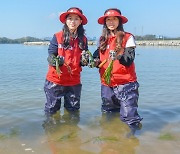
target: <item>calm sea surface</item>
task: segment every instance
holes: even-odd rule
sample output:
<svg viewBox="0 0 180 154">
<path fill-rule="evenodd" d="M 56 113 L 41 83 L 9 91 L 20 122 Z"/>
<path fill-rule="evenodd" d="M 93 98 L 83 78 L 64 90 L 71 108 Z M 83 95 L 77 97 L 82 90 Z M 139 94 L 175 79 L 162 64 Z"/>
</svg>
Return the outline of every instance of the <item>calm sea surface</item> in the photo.
<svg viewBox="0 0 180 154">
<path fill-rule="evenodd" d="M 100 82 L 97 68 L 83 68 L 82 76 L 82 81 L 83 87 L 81 97 L 81 108 L 79 113 L 74 114 L 70 114 L 65 111 L 62 104 L 61 110 L 49 120 L 44 115 L 44 107 L 45 97 L 43 87 L 47 70 L 47 46 L 4 45 L 0 45 L 0 154 L 23 154 L 27 153 L 48 154 L 92 154 L 90 153 L 112 154 L 179 154 L 180 148 L 180 56 L 180 48 L 176 47 L 137 47 L 135 63 L 139 84 L 140 82 L 139 114 L 144 118 L 142 122 L 143 128 L 136 132 L 135 138 L 127 138 L 126 135 L 129 131 L 128 127 L 119 120 L 119 115 L 110 115 L 101 113 Z M 95 46 L 90 46 L 91 53 L 95 50 Z"/>
</svg>

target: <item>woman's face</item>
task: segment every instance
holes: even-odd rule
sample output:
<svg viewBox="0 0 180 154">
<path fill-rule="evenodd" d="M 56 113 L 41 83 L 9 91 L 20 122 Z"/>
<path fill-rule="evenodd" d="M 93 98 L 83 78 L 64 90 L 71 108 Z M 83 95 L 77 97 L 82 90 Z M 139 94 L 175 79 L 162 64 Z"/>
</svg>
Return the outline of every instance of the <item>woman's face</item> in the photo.
<svg viewBox="0 0 180 154">
<path fill-rule="evenodd" d="M 113 17 L 107 17 L 105 21 L 108 29 L 111 31 L 116 30 L 119 24 L 119 20 L 118 17 L 117 17 L 111 16 Z"/>
<path fill-rule="evenodd" d="M 71 32 L 75 32 L 76 31 L 78 27 L 82 22 L 81 18 L 77 15 L 75 14 L 69 14 L 66 19 L 66 23 L 68 27 Z"/>
</svg>

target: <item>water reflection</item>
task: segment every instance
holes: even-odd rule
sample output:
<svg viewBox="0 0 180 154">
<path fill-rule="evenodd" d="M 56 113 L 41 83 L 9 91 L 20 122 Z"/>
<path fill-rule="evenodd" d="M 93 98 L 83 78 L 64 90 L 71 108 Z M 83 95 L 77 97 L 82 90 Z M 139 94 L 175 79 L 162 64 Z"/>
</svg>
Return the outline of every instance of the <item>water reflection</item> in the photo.
<svg viewBox="0 0 180 154">
<path fill-rule="evenodd" d="M 111 113 L 105 114 L 103 113 L 101 117 L 99 117 L 93 121 L 90 121 L 90 125 L 83 127 L 78 124 L 80 120 L 80 116 L 79 112 L 69 112 L 64 109 L 64 114 L 57 113 L 52 116 L 47 116 L 46 120 L 44 121 L 43 125 L 47 138 L 47 142 L 46 142 L 50 149 L 53 154 L 62 153 L 68 154 L 71 153 L 85 154 L 92 153 L 111 154 L 120 153 L 127 154 L 131 153 L 132 154 L 136 153 L 136 148 L 139 144 L 139 140 L 135 137 L 129 138 L 125 137 L 130 130 L 127 125 L 120 121 L 118 113 Z"/>
<path fill-rule="evenodd" d="M 135 137 L 127 138 L 127 134 L 129 134 L 130 130 L 128 126 L 119 120 L 119 113 L 107 113 L 102 115 L 102 118 L 100 122 L 102 130 L 101 135 L 102 136 L 108 139 L 104 141 L 101 147 L 101 153 L 104 154 L 104 153 L 109 154 L 115 154 L 119 153 L 128 154 L 132 154 L 136 153 L 135 150 L 135 149 L 139 144 L 139 140 Z"/>
<path fill-rule="evenodd" d="M 70 112 L 64 109 L 64 113 L 62 116 L 59 111 L 55 114 L 47 117 L 43 124 L 43 127 L 47 136 L 47 142 L 52 152 L 52 154 L 67 153 L 84 153 L 83 150 L 80 149 L 81 141 L 81 140 L 78 134 L 81 129 L 78 127 L 79 119 L 80 121 L 80 116 L 79 111 L 75 112 Z"/>
<path fill-rule="evenodd" d="M 136 149 L 139 145 L 139 141 L 136 137 L 128 138 L 126 136 L 130 131 L 129 127 L 119 119 L 119 113 L 111 113 L 105 114 L 103 113 L 101 117 L 97 117 L 96 120 L 92 121 L 90 125 L 84 129 L 84 135 L 82 140 L 84 141 L 81 147 L 93 153 L 108 154 L 117 154 L 121 153 L 126 154 L 132 154 L 136 153 Z"/>
</svg>

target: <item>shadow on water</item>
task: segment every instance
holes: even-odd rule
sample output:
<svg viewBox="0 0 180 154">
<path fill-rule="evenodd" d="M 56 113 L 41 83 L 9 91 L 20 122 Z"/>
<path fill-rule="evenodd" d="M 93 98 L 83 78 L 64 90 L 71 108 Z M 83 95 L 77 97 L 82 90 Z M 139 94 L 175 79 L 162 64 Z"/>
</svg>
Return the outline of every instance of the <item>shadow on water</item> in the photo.
<svg viewBox="0 0 180 154">
<path fill-rule="evenodd" d="M 88 122 L 90 123 L 84 126 L 78 124 L 80 119 L 79 112 L 74 113 L 64 110 L 64 114 L 62 115 L 59 113 L 49 117 L 47 117 L 43 124 L 43 127 L 45 131 L 47 138 L 46 142 L 43 144 L 47 144 L 51 150 L 53 154 L 62 153 L 76 153 L 80 154 L 93 153 L 107 153 L 105 154 L 112 153 L 119 153 L 120 150 L 123 154 L 135 153 L 135 148 L 139 145 L 139 141 L 136 137 L 128 138 L 127 139 L 126 135 L 130 130 L 125 124 L 120 121 L 118 114 L 104 114 L 100 117 L 96 117 L 96 119 Z"/>
</svg>

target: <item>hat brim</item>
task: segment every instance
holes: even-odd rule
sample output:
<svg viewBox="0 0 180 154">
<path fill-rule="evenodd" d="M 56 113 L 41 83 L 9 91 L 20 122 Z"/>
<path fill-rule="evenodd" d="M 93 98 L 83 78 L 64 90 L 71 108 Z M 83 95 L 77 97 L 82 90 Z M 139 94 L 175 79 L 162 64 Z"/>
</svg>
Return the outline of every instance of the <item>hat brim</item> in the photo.
<svg viewBox="0 0 180 154">
<path fill-rule="evenodd" d="M 83 26 L 84 25 L 88 23 L 86 22 L 88 22 L 86 17 L 83 15 L 82 14 L 73 12 L 74 13 L 68 12 L 64 12 L 66 13 L 62 13 L 59 17 L 60 21 L 63 23 L 67 22 L 66 21 L 66 17 L 70 14 L 76 14 L 77 15 L 81 18 Z"/>
<path fill-rule="evenodd" d="M 103 16 L 98 19 L 98 23 L 104 25 L 105 21 L 105 18 L 110 16 L 105 15 Z M 115 17 L 120 17 L 122 20 L 122 24 L 124 24 L 128 22 L 128 20 L 125 16 L 119 15 Z"/>
</svg>

